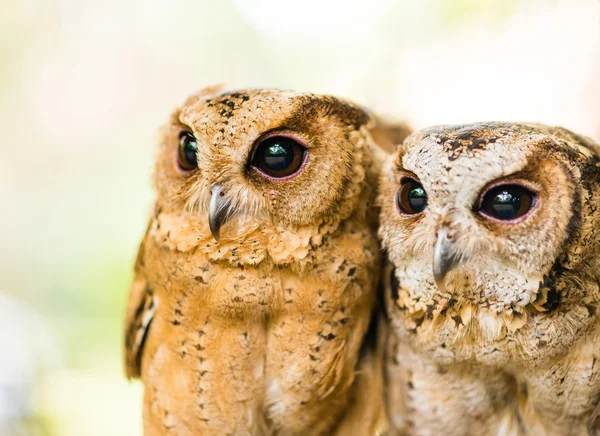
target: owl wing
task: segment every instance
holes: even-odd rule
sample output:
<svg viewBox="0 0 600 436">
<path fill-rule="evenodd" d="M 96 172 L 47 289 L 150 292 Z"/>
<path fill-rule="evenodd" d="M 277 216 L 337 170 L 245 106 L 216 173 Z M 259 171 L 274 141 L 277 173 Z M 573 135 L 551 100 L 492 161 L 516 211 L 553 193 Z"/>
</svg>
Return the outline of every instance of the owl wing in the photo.
<svg viewBox="0 0 600 436">
<path fill-rule="evenodd" d="M 135 277 L 132 285 L 126 312 L 125 323 L 125 371 L 128 378 L 138 378 L 141 374 L 141 358 L 146 337 L 158 306 L 158 300 L 149 285 L 149 283 L 144 274 L 143 262 L 144 252 L 144 240 L 139 250 L 135 268 Z"/>
<path fill-rule="evenodd" d="M 400 339 L 394 334 L 389 334 L 387 340 L 384 357 L 383 370 L 385 380 L 384 395 L 388 418 L 397 435 L 412 434 L 412 424 L 409 419 L 409 410 L 407 401 L 406 382 L 401 369 L 401 363 L 397 358 Z M 382 284 L 383 288 L 383 310 L 388 320 L 392 317 L 393 313 L 389 305 L 394 305 L 397 299 L 399 283 L 395 275 L 395 269 L 392 263 L 386 260 L 383 270 Z M 387 327 L 390 328 L 388 322 Z"/>
<path fill-rule="evenodd" d="M 344 415 L 335 432 L 335 436 L 350 435 L 377 435 L 386 434 L 390 429 L 384 403 L 384 381 L 382 369 L 388 334 L 387 327 L 382 311 L 378 306 L 374 311 L 369 329 L 364 339 L 360 357 L 356 370 L 356 377 L 350 402 Z"/>
<path fill-rule="evenodd" d="M 591 436 L 596 436 L 600 435 L 600 402 L 599 402 L 591 416 L 589 432 Z"/>
</svg>

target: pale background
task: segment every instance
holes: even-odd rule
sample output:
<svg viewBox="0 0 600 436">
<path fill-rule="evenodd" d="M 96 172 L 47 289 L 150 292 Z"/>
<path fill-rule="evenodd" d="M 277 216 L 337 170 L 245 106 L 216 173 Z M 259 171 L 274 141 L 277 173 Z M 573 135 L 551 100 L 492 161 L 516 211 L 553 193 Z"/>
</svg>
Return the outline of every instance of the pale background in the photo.
<svg viewBox="0 0 600 436">
<path fill-rule="evenodd" d="M 394 1 L 306 0 L 302 1 L 32 0 L 0 0 L 0 435 L 140 435 L 141 385 L 127 383 L 122 375 L 121 352 L 122 322 L 133 260 L 152 200 L 149 180 L 156 131 L 174 106 L 202 86 L 223 82 L 229 87 L 265 86 L 333 93 L 351 98 L 389 116 L 406 119 L 417 129 L 432 124 L 491 120 L 524 120 L 559 124 L 600 139 L 600 0 L 472 0 Z"/>
</svg>

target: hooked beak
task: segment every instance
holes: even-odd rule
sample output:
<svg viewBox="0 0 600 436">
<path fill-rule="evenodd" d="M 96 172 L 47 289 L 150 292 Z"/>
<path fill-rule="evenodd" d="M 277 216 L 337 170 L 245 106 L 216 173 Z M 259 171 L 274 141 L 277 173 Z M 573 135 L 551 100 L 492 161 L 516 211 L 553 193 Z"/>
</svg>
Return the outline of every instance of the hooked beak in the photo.
<svg viewBox="0 0 600 436">
<path fill-rule="evenodd" d="M 225 197 L 225 193 L 221 184 L 217 183 L 211 186 L 211 198 L 209 208 L 209 216 L 208 218 L 210 231 L 217 242 L 220 240 L 220 230 L 222 226 L 227 220 L 229 217 L 231 205 L 230 201 Z"/>
<path fill-rule="evenodd" d="M 437 240 L 434 247 L 433 264 L 433 274 L 435 282 L 440 291 L 445 291 L 445 278 L 448 273 L 458 265 L 458 258 L 453 250 L 451 236 L 449 236 L 447 228 L 441 228 L 437 233 Z"/>
</svg>

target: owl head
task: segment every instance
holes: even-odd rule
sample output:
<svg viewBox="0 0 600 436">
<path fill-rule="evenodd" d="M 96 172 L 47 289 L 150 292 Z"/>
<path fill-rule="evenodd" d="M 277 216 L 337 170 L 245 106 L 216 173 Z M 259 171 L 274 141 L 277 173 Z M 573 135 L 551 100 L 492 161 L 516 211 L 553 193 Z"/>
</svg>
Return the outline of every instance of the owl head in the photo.
<svg viewBox="0 0 600 436">
<path fill-rule="evenodd" d="M 195 248 L 206 251 L 212 259 L 254 264 L 268 257 L 278 262 L 305 258 L 313 248 L 321 243 L 324 236 L 336 230 L 341 223 L 355 212 L 365 191 L 365 173 L 369 170 L 371 159 L 369 144 L 371 140 L 367 127 L 371 122 L 369 115 L 359 107 L 331 96 L 266 89 L 224 92 L 217 88 L 208 88 L 191 97 L 174 113 L 162 132 L 154 178 L 157 201 L 156 217 L 153 231 L 163 244 L 185 251 Z"/>
<path fill-rule="evenodd" d="M 394 267 L 387 297 L 388 309 L 397 329 L 432 352 L 450 359 L 475 359 L 493 361 L 540 356 L 565 350 L 580 333 L 595 322 L 600 301 L 600 148 L 590 140 L 563 129 L 529 124 L 481 123 L 468 125 L 434 127 L 412 134 L 388 161 L 382 175 L 379 201 L 381 210 L 379 235 Z"/>
</svg>

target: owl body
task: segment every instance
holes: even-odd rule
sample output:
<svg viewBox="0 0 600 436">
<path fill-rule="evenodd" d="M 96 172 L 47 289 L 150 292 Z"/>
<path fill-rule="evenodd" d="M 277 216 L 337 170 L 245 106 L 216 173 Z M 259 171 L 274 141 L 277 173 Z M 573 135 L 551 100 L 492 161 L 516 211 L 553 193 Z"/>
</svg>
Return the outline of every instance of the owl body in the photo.
<svg viewBox="0 0 600 436">
<path fill-rule="evenodd" d="M 450 434 L 580 435 L 597 430 L 600 399 L 600 207 L 600 148 L 589 139 L 560 128 L 528 124 L 484 123 L 470 125 L 433 127 L 410 136 L 387 163 L 381 180 L 381 224 L 379 233 L 392 265 L 386 292 L 386 304 L 392 330 L 386 371 L 391 384 L 388 393 L 389 412 L 396 428 L 415 434 Z"/>
<path fill-rule="evenodd" d="M 383 155 L 370 137 L 371 119 L 360 108 L 332 97 L 272 90 L 225 92 L 209 89 L 188 100 L 163 130 L 154 182 L 159 197 L 138 257 L 126 322 L 126 360 L 128 376 L 144 380 L 144 426 L 146 434 L 327 434 L 333 431 L 350 396 L 361 343 L 368 326 L 378 280 L 379 252 L 375 234 L 377 215 L 373 206 L 377 174 Z M 283 175 L 281 168 L 291 162 L 299 167 L 295 173 Z M 296 151 L 285 154 L 294 147 L 302 149 L 302 162 L 298 162 Z M 180 164 L 183 157 L 196 165 Z"/>
</svg>

